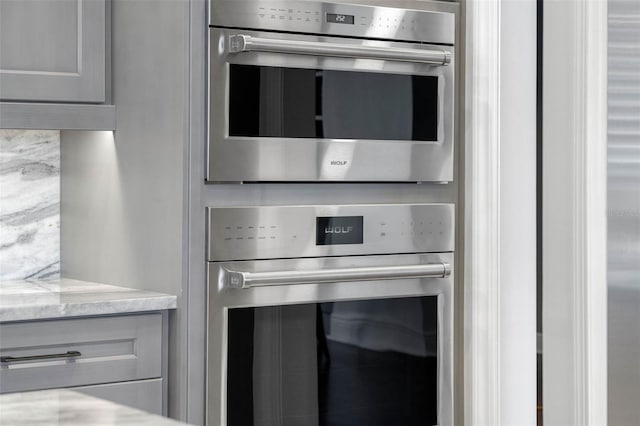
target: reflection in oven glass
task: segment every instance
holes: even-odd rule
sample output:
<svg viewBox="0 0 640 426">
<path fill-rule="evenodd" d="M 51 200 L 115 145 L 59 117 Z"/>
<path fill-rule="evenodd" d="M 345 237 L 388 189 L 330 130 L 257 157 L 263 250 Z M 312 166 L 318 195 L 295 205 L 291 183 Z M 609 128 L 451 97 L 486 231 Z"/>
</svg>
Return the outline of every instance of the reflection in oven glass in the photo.
<svg viewBox="0 0 640 426">
<path fill-rule="evenodd" d="M 369 72 L 341 71 L 272 67 L 231 64 L 229 87 L 229 136 L 346 139 L 369 140 L 436 141 L 438 137 L 438 77 Z"/>
<path fill-rule="evenodd" d="M 227 391 L 228 425 L 430 425 L 437 424 L 437 297 L 416 298 L 390 299 L 236 309 L 229 310 L 229 331 Z"/>
</svg>

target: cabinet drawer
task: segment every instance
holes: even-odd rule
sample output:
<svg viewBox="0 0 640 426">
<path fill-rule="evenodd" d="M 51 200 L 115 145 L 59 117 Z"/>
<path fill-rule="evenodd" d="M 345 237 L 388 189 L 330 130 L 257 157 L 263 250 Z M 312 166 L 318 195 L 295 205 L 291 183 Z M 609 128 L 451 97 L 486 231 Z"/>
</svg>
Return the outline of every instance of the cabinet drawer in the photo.
<svg viewBox="0 0 640 426">
<path fill-rule="evenodd" d="M 0 393 L 136 380 L 161 377 L 162 370 L 162 318 L 161 313 L 123 316 L 0 324 L 0 356 L 6 360 L 0 363 Z M 19 357 L 35 357 L 31 359 L 20 360 Z M 67 353 L 68 357 L 58 356 Z M 5 359 L 12 356 L 13 360 Z"/>
</svg>

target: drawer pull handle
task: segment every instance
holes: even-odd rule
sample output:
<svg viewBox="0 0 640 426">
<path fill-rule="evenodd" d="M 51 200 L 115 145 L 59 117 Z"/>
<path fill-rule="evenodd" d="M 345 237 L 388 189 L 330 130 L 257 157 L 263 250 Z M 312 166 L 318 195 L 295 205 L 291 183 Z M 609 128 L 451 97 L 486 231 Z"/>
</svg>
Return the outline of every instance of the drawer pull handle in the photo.
<svg viewBox="0 0 640 426">
<path fill-rule="evenodd" d="M 81 356 L 81 352 L 77 351 L 67 351 L 66 353 L 54 354 L 43 355 L 27 356 L 18 357 L 6 356 L 0 357 L 0 362 L 3 363 L 43 360 L 63 358 L 73 358 Z"/>
</svg>

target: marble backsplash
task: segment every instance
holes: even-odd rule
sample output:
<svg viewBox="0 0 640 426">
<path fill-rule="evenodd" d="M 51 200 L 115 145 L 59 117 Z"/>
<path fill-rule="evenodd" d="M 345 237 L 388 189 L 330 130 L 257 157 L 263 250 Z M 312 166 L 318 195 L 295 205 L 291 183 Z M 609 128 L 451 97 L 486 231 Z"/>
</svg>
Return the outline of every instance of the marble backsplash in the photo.
<svg viewBox="0 0 640 426">
<path fill-rule="evenodd" d="M 60 269 L 60 131 L 0 130 L 0 280 L 58 278 Z"/>
</svg>

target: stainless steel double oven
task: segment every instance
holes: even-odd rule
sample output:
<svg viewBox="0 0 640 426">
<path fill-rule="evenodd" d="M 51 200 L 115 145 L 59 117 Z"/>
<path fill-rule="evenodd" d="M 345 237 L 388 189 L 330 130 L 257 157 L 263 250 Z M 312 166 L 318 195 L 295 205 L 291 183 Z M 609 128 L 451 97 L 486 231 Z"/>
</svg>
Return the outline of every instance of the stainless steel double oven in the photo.
<svg viewBox="0 0 640 426">
<path fill-rule="evenodd" d="M 451 13 L 304 1 L 212 0 L 210 22 L 210 120 L 207 180 L 215 182 L 300 181 L 447 182 L 453 180 L 454 118 L 455 15 Z"/>
<path fill-rule="evenodd" d="M 288 205 L 218 206 L 213 201 L 207 212 L 208 311 L 207 362 L 207 424 L 236 426 L 407 425 L 451 425 L 454 421 L 453 317 L 455 236 L 455 205 L 450 202 L 401 204 L 380 198 L 375 204 L 299 205 L 293 198 Z M 208 183 L 289 184 L 297 189 L 347 182 L 375 185 L 391 182 L 415 186 L 416 182 L 448 183 L 454 180 L 454 125 L 456 8 L 454 4 L 419 2 L 422 10 L 296 0 L 210 0 L 209 127 L 206 179 Z M 241 191 L 242 186 L 224 185 L 226 191 Z M 274 204 L 262 197 L 256 203 Z"/>
</svg>

